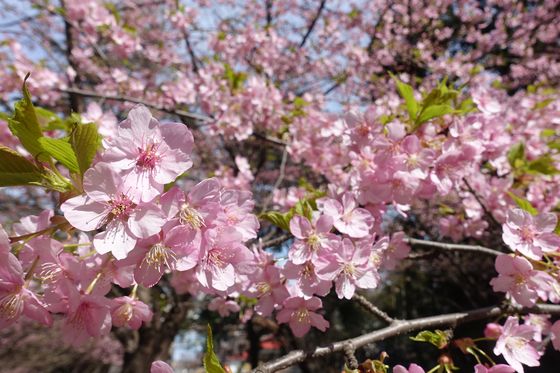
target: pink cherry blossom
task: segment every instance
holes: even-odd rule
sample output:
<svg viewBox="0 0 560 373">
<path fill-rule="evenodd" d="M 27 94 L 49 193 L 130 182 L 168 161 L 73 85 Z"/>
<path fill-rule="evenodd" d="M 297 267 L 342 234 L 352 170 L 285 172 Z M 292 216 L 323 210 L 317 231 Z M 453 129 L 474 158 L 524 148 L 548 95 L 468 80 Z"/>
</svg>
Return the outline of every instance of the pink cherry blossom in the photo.
<svg viewBox="0 0 560 373">
<path fill-rule="evenodd" d="M 334 280 L 336 292 L 340 299 L 344 298 L 351 299 L 354 294 L 356 288 L 371 289 L 377 287 L 379 280 L 379 276 L 375 268 L 370 265 L 370 259 L 372 252 L 372 248 L 370 242 L 354 244 L 349 238 L 344 238 L 339 249 L 321 257 L 317 267 L 319 267 L 318 276 L 326 280 Z"/>
<path fill-rule="evenodd" d="M 134 247 L 138 239 L 145 238 L 159 232 L 165 221 L 164 216 L 159 207 L 154 202 L 138 203 L 134 196 L 128 194 L 120 178 L 113 170 L 109 164 L 99 163 L 93 168 L 88 170 L 84 175 L 84 189 L 86 194 L 72 198 L 63 203 L 61 208 L 67 220 L 75 227 L 84 231 L 92 231 L 107 225 L 104 231 L 95 235 L 93 242 L 98 253 L 103 254 L 110 252 L 118 259 L 123 259 Z"/>
<path fill-rule="evenodd" d="M 383 267 L 390 269 L 394 269 L 398 263 L 407 257 L 410 251 L 410 246 L 406 243 L 405 238 L 404 232 L 397 232 L 392 235 L 387 248 L 384 252 L 383 261 Z"/>
<path fill-rule="evenodd" d="M 511 366 L 503 364 L 498 364 L 493 366 L 489 368 L 481 364 L 477 364 L 474 368 L 474 373 L 513 373 L 516 371 Z"/>
<path fill-rule="evenodd" d="M 100 296 L 78 294 L 75 290 L 70 293 L 68 314 L 67 314 L 62 328 L 64 340 L 69 343 L 75 346 L 80 346 L 92 337 L 97 337 L 109 333 L 111 326 L 111 319 L 109 303 L 108 299 Z"/>
<path fill-rule="evenodd" d="M 155 361 L 151 364 L 150 373 L 174 373 L 174 371 L 171 367 L 171 366 L 164 362 L 160 360 L 156 361 Z"/>
<path fill-rule="evenodd" d="M 205 235 L 201 249 L 200 261 L 196 269 L 196 276 L 198 280 L 203 287 L 210 288 L 220 291 L 225 291 L 235 284 L 236 275 L 240 269 L 235 267 L 253 260 L 253 255 L 251 251 L 241 243 L 241 234 L 232 228 L 226 228 L 220 232 L 212 231 L 208 231 Z"/>
<path fill-rule="evenodd" d="M 312 326 L 324 332 L 329 326 L 329 322 L 324 319 L 322 315 L 314 312 L 322 307 L 322 303 L 320 299 L 316 297 L 313 297 L 307 300 L 301 297 L 294 296 L 284 300 L 283 309 L 279 311 L 276 317 L 279 323 L 289 323 L 290 328 L 296 337 L 301 337 L 308 333 Z"/>
<path fill-rule="evenodd" d="M 220 297 L 215 297 L 217 298 L 212 299 L 208 305 L 208 309 L 212 311 L 217 311 L 221 317 L 226 317 L 233 313 L 239 312 L 240 308 L 239 304 L 237 302 Z"/>
<path fill-rule="evenodd" d="M 290 221 L 290 231 L 296 238 L 288 254 L 289 259 L 295 264 L 302 264 L 309 260 L 318 258 L 320 251 L 330 247 L 336 247 L 338 244 L 338 238 L 334 235 L 329 233 L 332 227 L 332 218 L 327 215 L 314 215 L 312 224 L 305 216 L 296 215 Z"/>
<path fill-rule="evenodd" d="M 499 355 L 503 355 L 507 363 L 519 373 L 523 373 L 524 371 L 522 364 L 532 367 L 539 366 L 539 361 L 540 355 L 531 343 L 534 332 L 534 327 L 529 325 L 519 325 L 518 318 L 510 316 L 506 321 L 503 328 L 503 332 L 497 341 L 494 350 L 494 354 Z"/>
<path fill-rule="evenodd" d="M 153 314 L 147 305 L 139 300 L 128 297 L 119 297 L 112 300 L 111 311 L 111 316 L 113 325 L 119 327 L 127 326 L 131 329 L 136 330 L 140 328 L 143 323 L 147 323 L 151 321 Z"/>
<path fill-rule="evenodd" d="M 555 350 L 560 351 L 560 320 L 557 320 L 550 328 L 550 335 L 553 346 Z"/>
<path fill-rule="evenodd" d="M 343 194 L 342 199 L 342 203 L 334 199 L 324 199 L 318 202 L 325 215 L 332 218 L 334 227 L 340 232 L 348 235 L 353 238 L 362 238 L 368 235 L 370 230 L 373 226 L 374 220 L 371 214 L 366 210 L 362 208 L 358 208 L 354 196 L 349 192 Z"/>
<path fill-rule="evenodd" d="M 145 106 L 137 106 L 128 113 L 128 118 L 119 125 L 116 136 L 111 140 L 110 145 L 102 157 L 103 161 L 107 162 L 124 173 L 123 181 L 132 194 L 141 201 L 150 201 L 163 191 L 163 185 L 173 181 L 192 166 L 191 154 L 194 140 L 191 133 L 185 125 L 178 123 L 171 123 L 160 125 Z"/>
<path fill-rule="evenodd" d="M 26 288 L 21 265 L 17 258 L 9 252 L 4 251 L 0 251 L 0 330 L 16 322 L 22 315 L 48 326 L 52 325 L 52 317 L 38 298 L 33 292 Z M 3 236 L 5 234 L 0 225 L 0 247 L 5 247 L 6 242 Z"/>
<path fill-rule="evenodd" d="M 557 224 L 557 218 L 555 214 L 551 213 L 541 214 L 534 217 L 527 212 L 520 209 L 514 209 L 508 212 L 506 224 L 503 225 L 503 240 L 512 250 L 517 251 L 529 258 L 537 260 L 541 259 L 543 253 L 553 252 L 560 248 L 560 237 L 553 233 Z"/>
<path fill-rule="evenodd" d="M 396 365 L 393 369 L 393 373 L 425 373 L 424 369 L 418 365 L 413 363 L 411 364 L 410 364 L 408 369 L 401 365 Z"/>
<path fill-rule="evenodd" d="M 491 280 L 494 291 L 506 292 L 516 302 L 524 306 L 529 307 L 533 306 L 539 297 L 544 300 L 548 299 L 546 293 L 551 290 L 555 280 L 545 272 L 534 270 L 532 264 L 526 259 L 522 257 L 507 255 L 504 254 L 497 257 L 495 263 L 499 276 Z"/>
</svg>

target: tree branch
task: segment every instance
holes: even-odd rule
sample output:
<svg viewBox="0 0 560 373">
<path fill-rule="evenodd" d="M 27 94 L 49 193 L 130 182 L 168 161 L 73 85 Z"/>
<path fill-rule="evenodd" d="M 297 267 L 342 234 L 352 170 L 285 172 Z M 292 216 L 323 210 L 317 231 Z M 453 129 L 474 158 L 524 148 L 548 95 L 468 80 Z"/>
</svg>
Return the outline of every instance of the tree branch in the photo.
<svg viewBox="0 0 560 373">
<path fill-rule="evenodd" d="M 467 178 L 463 178 L 463 180 L 469 191 L 474 197 L 480 205 L 485 214 L 490 220 L 490 223 L 496 228 L 501 230 L 502 226 L 500 222 L 498 222 L 491 212 L 487 209 L 486 205 L 483 202 L 481 198 L 471 186 L 466 179 Z"/>
<path fill-rule="evenodd" d="M 404 241 L 412 245 L 423 246 L 446 250 L 453 251 L 473 252 L 478 253 L 482 253 L 487 255 L 496 256 L 503 254 L 502 252 L 492 249 L 477 245 L 455 244 L 438 242 L 426 240 L 411 238 L 405 238 Z"/>
<path fill-rule="evenodd" d="M 308 27 L 307 31 L 302 40 L 300 43 L 299 48 L 302 48 L 311 34 L 315 26 L 321 15 L 323 10 L 326 3 L 326 0 L 321 0 L 321 2 L 318 8 L 315 16 L 312 20 Z"/>
<path fill-rule="evenodd" d="M 93 91 L 89 91 L 70 87 L 72 88 L 60 89 L 60 91 L 70 94 L 75 94 L 87 97 L 99 98 L 109 100 L 113 100 L 123 102 L 130 102 L 144 105 L 153 109 L 161 111 L 170 114 L 190 119 L 189 125 L 198 126 L 198 122 L 208 122 L 212 121 L 212 118 L 202 115 L 188 112 L 182 110 L 168 109 L 159 105 L 147 102 L 141 99 L 127 96 L 101 94 Z"/>
<path fill-rule="evenodd" d="M 308 359 L 329 355 L 338 352 L 343 352 L 346 347 L 350 344 L 355 348 L 360 348 L 370 343 L 390 338 L 399 335 L 416 331 L 438 327 L 449 326 L 454 327 L 460 324 L 468 322 L 487 319 L 507 314 L 520 313 L 520 314 L 535 313 L 543 313 L 556 315 L 560 315 L 560 305 L 541 304 L 530 308 L 519 308 L 503 309 L 497 306 L 477 309 L 465 312 L 445 314 L 402 321 L 397 319 L 387 327 L 364 334 L 357 337 L 336 342 L 324 347 L 319 347 L 307 351 L 301 350 L 295 350 L 282 357 L 266 363 L 253 370 L 253 373 L 271 373 L 299 363 Z"/>
<path fill-rule="evenodd" d="M 363 308 L 377 317 L 389 324 L 393 323 L 395 320 L 386 313 L 374 305 L 368 300 L 363 296 L 358 294 L 353 294 L 355 295 L 351 298 L 356 300 Z"/>
</svg>

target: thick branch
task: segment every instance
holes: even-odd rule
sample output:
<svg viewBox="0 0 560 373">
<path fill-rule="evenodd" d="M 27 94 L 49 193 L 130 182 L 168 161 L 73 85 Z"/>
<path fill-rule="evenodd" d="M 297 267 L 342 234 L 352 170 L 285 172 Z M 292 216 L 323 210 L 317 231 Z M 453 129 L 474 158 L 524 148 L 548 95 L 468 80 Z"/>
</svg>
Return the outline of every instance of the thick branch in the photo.
<svg viewBox="0 0 560 373">
<path fill-rule="evenodd" d="M 114 95 L 102 94 L 93 91 L 89 91 L 75 88 L 68 88 L 66 89 L 61 89 L 62 92 L 73 94 L 81 95 L 81 96 L 98 98 L 123 102 L 129 102 L 141 104 L 159 111 L 187 118 L 195 123 L 188 123 L 196 126 L 196 122 L 209 122 L 213 120 L 210 117 L 181 110 L 169 109 L 134 97 Z"/>
<path fill-rule="evenodd" d="M 502 252 L 492 249 L 477 245 L 455 244 L 438 242 L 419 239 L 411 238 L 406 238 L 405 241 L 412 245 L 423 246 L 446 250 L 453 251 L 459 251 L 481 253 L 488 255 L 497 256 L 503 254 Z"/>
<path fill-rule="evenodd" d="M 537 305 L 531 308 L 513 308 L 509 310 L 505 310 L 499 307 L 489 307 L 477 309 L 465 312 L 445 314 L 403 321 L 397 320 L 387 327 L 356 337 L 336 342 L 324 347 L 318 347 L 309 351 L 297 350 L 291 352 L 284 356 L 262 365 L 253 371 L 253 373 L 269 373 L 277 371 L 299 363 L 308 359 L 324 356 L 337 352 L 343 352 L 346 346 L 350 344 L 355 348 L 360 348 L 370 343 L 386 339 L 403 334 L 415 331 L 439 327 L 449 326 L 453 327 L 467 322 L 487 319 L 510 313 L 543 313 L 556 315 L 560 315 L 560 305 L 547 305 Z"/>
<path fill-rule="evenodd" d="M 312 20 L 308 27 L 307 31 L 302 40 L 300 43 L 299 47 L 302 48 L 313 31 L 314 28 L 321 15 L 323 10 L 326 3 L 326 0 L 321 0 L 321 2 L 318 8 L 315 16 Z"/>
</svg>

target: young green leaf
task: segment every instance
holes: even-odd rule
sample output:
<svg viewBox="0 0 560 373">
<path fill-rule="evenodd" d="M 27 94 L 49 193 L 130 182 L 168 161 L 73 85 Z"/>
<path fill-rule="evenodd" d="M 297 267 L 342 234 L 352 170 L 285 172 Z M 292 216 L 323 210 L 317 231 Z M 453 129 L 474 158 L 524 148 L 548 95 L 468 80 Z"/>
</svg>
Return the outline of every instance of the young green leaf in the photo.
<svg viewBox="0 0 560 373">
<path fill-rule="evenodd" d="M 445 348 L 448 344 L 451 337 L 450 333 L 445 331 L 439 330 L 435 330 L 434 332 L 428 331 L 422 331 L 414 337 L 410 337 L 410 339 L 415 341 L 431 343 L 439 349 Z"/>
<path fill-rule="evenodd" d="M 289 223 L 291 218 L 292 217 L 287 214 L 289 213 L 282 213 L 275 211 L 269 211 L 262 214 L 261 217 L 284 230 L 289 231 Z"/>
<path fill-rule="evenodd" d="M 11 149 L 0 145 L 0 187 L 23 185 L 41 185 L 42 173 L 40 169 L 33 163 L 18 153 Z"/>
<path fill-rule="evenodd" d="M 48 155 L 44 154 L 44 150 L 38 140 L 43 136 L 34 107 L 32 103 L 30 95 L 26 85 L 26 81 L 29 76 L 29 74 L 25 77 L 22 89 L 23 93 L 23 98 L 15 104 L 14 115 L 8 121 L 8 125 L 11 131 L 20 141 L 25 149 L 40 160 L 48 160 Z"/>
<path fill-rule="evenodd" d="M 400 95 L 405 101 L 408 113 L 411 121 L 414 121 L 417 115 L 418 109 L 418 103 L 415 98 L 413 89 L 410 85 L 400 81 L 397 77 L 392 74 L 390 74 L 393 79 L 396 83 L 397 89 Z"/>
<path fill-rule="evenodd" d="M 527 171 L 530 173 L 537 173 L 545 175 L 555 175 L 559 173 L 559 170 L 555 167 L 554 163 L 555 163 L 554 159 L 548 155 L 544 155 L 544 156 L 529 162 L 527 166 Z"/>
<path fill-rule="evenodd" d="M 58 139 L 43 137 L 38 140 L 41 145 L 45 151 L 67 168 L 73 173 L 79 172 L 79 168 L 78 161 L 70 143 L 62 139 Z"/>
<path fill-rule="evenodd" d="M 76 124 L 70 136 L 70 144 L 76 156 L 79 168 L 79 172 L 83 175 L 90 166 L 100 145 L 100 137 L 98 133 L 97 126 L 93 123 L 86 124 Z"/>
<path fill-rule="evenodd" d="M 206 343 L 207 350 L 204 356 L 203 362 L 204 368 L 206 373 L 226 373 L 225 369 L 221 365 L 217 356 L 214 351 L 213 346 L 212 330 L 210 325 L 208 323 L 207 330 L 208 333 L 207 338 L 207 345 Z"/>
<path fill-rule="evenodd" d="M 532 205 L 529 201 L 523 198 L 518 196 L 513 193 L 508 191 L 507 193 L 510 198 L 516 203 L 518 207 L 534 216 L 538 214 L 538 210 L 534 207 Z"/>
<path fill-rule="evenodd" d="M 450 105 L 446 104 L 439 105 L 434 105 L 427 107 L 421 112 L 419 117 L 416 122 L 416 127 L 432 119 L 448 114 L 453 113 L 454 109 Z"/>
<path fill-rule="evenodd" d="M 513 145 L 510 149 L 507 154 L 507 157 L 508 161 L 512 167 L 517 168 L 521 166 L 524 162 L 525 156 L 525 150 L 523 142 L 520 142 L 520 143 Z"/>
</svg>

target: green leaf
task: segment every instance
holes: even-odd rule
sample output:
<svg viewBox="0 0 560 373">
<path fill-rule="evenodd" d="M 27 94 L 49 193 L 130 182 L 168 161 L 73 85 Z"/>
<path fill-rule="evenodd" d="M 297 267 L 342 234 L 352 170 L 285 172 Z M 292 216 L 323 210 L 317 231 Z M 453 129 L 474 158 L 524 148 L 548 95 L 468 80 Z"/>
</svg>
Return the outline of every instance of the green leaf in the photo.
<svg viewBox="0 0 560 373">
<path fill-rule="evenodd" d="M 8 124 L 11 131 L 21 142 L 25 149 L 40 160 L 48 160 L 48 158 L 40 144 L 38 139 L 43 136 L 34 107 L 32 103 L 30 95 L 26 85 L 26 81 L 29 76 L 29 74 L 25 77 L 22 89 L 24 97 L 15 104 L 14 116 L 8 120 Z"/>
<path fill-rule="evenodd" d="M 212 330 L 210 325 L 208 323 L 207 328 L 208 333 L 207 338 L 207 343 L 206 345 L 207 349 L 204 355 L 203 363 L 204 367 L 206 373 L 226 373 L 225 369 L 221 365 L 217 356 L 214 351 L 213 346 Z"/>
<path fill-rule="evenodd" d="M 439 105 L 433 105 L 426 108 L 422 111 L 419 117 L 416 122 L 416 127 L 432 119 L 448 114 L 453 113 L 454 109 L 450 105 L 446 104 Z"/>
<path fill-rule="evenodd" d="M 61 130 L 67 130 L 68 128 L 67 124 L 55 113 L 46 109 L 39 107 L 35 107 L 35 112 L 37 116 L 38 122 L 42 131 Z"/>
<path fill-rule="evenodd" d="M 513 193 L 508 191 L 507 193 L 510 198 L 516 203 L 518 207 L 534 216 L 538 214 L 538 210 L 534 207 L 532 205 L 529 201 L 523 198 L 518 196 Z"/>
<path fill-rule="evenodd" d="M 70 144 L 76 156 L 79 168 L 79 172 L 83 175 L 90 166 L 95 156 L 100 145 L 100 141 L 101 137 L 98 133 L 97 127 L 93 122 L 88 124 L 76 124 L 70 136 Z"/>
<path fill-rule="evenodd" d="M 312 220 L 312 216 L 313 208 L 308 200 L 304 199 L 297 202 L 293 209 L 295 214 L 300 215 L 305 217 L 309 220 L 311 221 Z"/>
<path fill-rule="evenodd" d="M 540 134 L 540 137 L 544 138 L 549 137 L 555 136 L 556 134 L 556 130 L 554 129 L 549 128 L 547 129 L 543 129 Z"/>
<path fill-rule="evenodd" d="M 54 158 L 67 168 L 73 173 L 77 173 L 79 170 L 78 161 L 70 143 L 62 139 L 56 139 L 43 137 L 38 140 L 44 150 L 50 154 Z"/>
<path fill-rule="evenodd" d="M 283 229 L 284 230 L 289 231 L 289 224 L 291 216 L 288 215 L 288 213 L 282 213 L 275 211 L 270 211 L 262 214 L 261 217 L 269 221 L 273 224 Z"/>
<path fill-rule="evenodd" d="M 559 170 L 555 167 L 554 163 L 555 163 L 554 159 L 548 155 L 545 155 L 537 159 L 529 162 L 527 166 L 527 171 L 530 173 L 537 173 L 545 175 L 554 175 L 559 173 Z"/>
<path fill-rule="evenodd" d="M 525 151 L 524 144 L 525 143 L 521 142 L 520 143 L 513 145 L 510 149 L 507 154 L 507 157 L 508 161 L 512 167 L 517 168 L 521 167 L 524 162 L 525 156 Z"/>
<path fill-rule="evenodd" d="M 415 120 L 418 110 L 418 103 L 414 96 L 414 92 L 412 86 L 401 81 L 395 76 L 392 74 L 390 74 L 393 79 L 396 83 L 397 89 L 400 95 L 405 101 L 408 113 L 411 121 Z"/>
<path fill-rule="evenodd" d="M 33 163 L 18 153 L 11 149 L 0 145 L 0 187 L 23 185 L 40 185 L 42 180 L 42 171 Z"/>
<path fill-rule="evenodd" d="M 414 337 L 410 337 L 410 339 L 415 341 L 431 343 L 439 349 L 445 348 L 448 344 L 451 337 L 450 333 L 445 331 L 439 330 L 435 330 L 435 332 L 427 331 L 422 331 Z"/>
<path fill-rule="evenodd" d="M 534 105 L 533 110 L 538 110 L 544 108 L 550 104 L 551 103 L 555 101 L 555 99 L 550 98 L 539 102 Z"/>
</svg>

